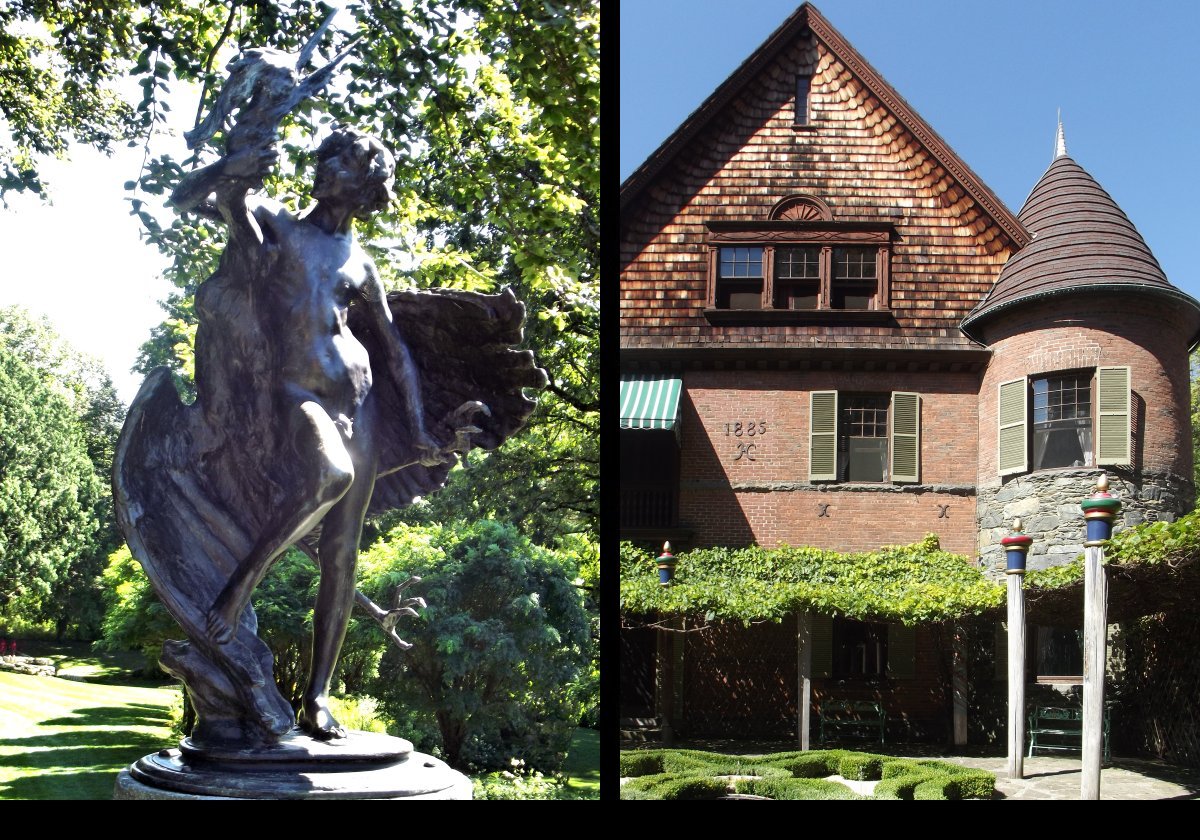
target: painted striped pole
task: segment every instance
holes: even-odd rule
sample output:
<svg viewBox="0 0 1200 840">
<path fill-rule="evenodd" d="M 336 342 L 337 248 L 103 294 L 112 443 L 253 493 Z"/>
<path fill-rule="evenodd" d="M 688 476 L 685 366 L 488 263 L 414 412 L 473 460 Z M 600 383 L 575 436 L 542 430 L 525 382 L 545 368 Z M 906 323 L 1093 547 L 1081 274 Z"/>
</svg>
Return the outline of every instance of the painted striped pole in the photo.
<svg viewBox="0 0 1200 840">
<path fill-rule="evenodd" d="M 1022 533 L 1022 524 L 1019 518 L 1014 520 L 1011 535 L 1000 540 L 1006 552 L 1008 645 L 1008 778 L 1023 779 L 1023 762 L 1025 727 L 1025 659 L 1026 637 L 1023 580 L 1026 569 L 1026 558 L 1033 539 Z"/>
<path fill-rule="evenodd" d="M 1103 566 L 1104 558 L 1103 544 L 1111 537 L 1113 524 L 1122 503 L 1107 492 L 1109 486 L 1107 477 L 1103 472 L 1097 481 L 1095 494 L 1081 503 L 1087 526 L 1087 538 L 1085 542 L 1084 613 L 1084 661 L 1081 800 L 1099 800 L 1103 739 L 1104 687 L 1106 667 L 1107 613 L 1107 582 Z"/>
</svg>

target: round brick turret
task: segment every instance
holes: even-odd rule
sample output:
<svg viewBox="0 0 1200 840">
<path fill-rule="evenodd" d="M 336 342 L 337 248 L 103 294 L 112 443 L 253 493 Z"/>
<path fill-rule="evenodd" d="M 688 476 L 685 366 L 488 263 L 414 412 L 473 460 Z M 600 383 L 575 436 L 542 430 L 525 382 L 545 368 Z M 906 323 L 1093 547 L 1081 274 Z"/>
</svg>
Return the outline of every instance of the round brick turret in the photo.
<svg viewBox="0 0 1200 840">
<path fill-rule="evenodd" d="M 1117 382 L 1128 368 L 1129 432 L 1128 464 L 1103 465 L 1123 506 L 1117 528 L 1155 519 L 1171 520 L 1193 506 L 1188 352 L 1200 336 L 1200 304 L 1171 285 L 1136 229 L 1108 194 L 1063 151 L 1035 186 L 1019 216 L 1035 239 L 1010 259 L 988 296 L 963 322 L 963 331 L 993 350 L 979 395 L 978 550 L 985 566 L 999 575 L 1004 559 L 1000 542 L 1014 516 L 1021 516 L 1034 540 L 1027 566 L 1032 570 L 1070 561 L 1082 551 L 1085 535 L 1077 500 L 1089 494 L 1099 473 L 1097 383 L 1100 370 L 1116 369 Z M 1082 457 L 1072 465 L 1039 469 L 1035 455 L 1033 382 L 1067 376 L 1079 384 L 1079 410 L 1092 419 L 1092 429 L 1080 433 Z M 1030 386 L 1007 385 L 1008 401 L 1023 393 L 1027 412 L 1025 468 L 1014 467 L 1012 453 L 1000 465 L 1000 385 L 1026 377 Z"/>
</svg>

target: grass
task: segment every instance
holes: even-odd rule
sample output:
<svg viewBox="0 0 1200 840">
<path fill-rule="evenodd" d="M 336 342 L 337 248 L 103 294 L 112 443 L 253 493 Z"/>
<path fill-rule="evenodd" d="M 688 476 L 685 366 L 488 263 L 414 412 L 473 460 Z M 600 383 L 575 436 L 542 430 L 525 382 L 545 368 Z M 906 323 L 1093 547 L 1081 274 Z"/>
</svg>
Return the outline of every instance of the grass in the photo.
<svg viewBox="0 0 1200 840">
<path fill-rule="evenodd" d="M 55 663 L 58 675 L 95 682 L 152 687 L 160 687 L 171 683 L 164 674 L 155 680 L 144 677 L 145 659 L 140 652 L 93 653 L 91 643 L 74 641 L 60 642 L 41 640 L 21 640 L 19 654 L 52 659 Z"/>
<path fill-rule="evenodd" d="M 117 772 L 140 757 L 172 743 L 169 709 L 179 690 L 172 687 L 115 686 L 0 672 L 0 799 L 111 799 Z"/>
<path fill-rule="evenodd" d="M 170 706 L 178 695 L 176 686 L 114 685 L 0 672 L 0 799 L 111 799 L 117 773 L 138 758 L 165 746 L 175 745 L 170 730 Z M 140 655 L 128 660 L 92 656 L 85 644 L 23 643 L 21 653 L 54 658 L 61 672 L 100 678 L 108 684 L 113 680 L 130 681 L 131 670 L 140 667 Z M 572 798 L 599 798 L 600 753 L 599 732 L 577 728 L 563 771 L 569 779 L 565 793 Z"/>
<path fill-rule="evenodd" d="M 568 777 L 568 787 L 573 790 L 580 791 L 589 798 L 599 798 L 600 788 L 600 738 L 597 730 L 579 728 L 575 731 L 562 772 Z"/>
</svg>

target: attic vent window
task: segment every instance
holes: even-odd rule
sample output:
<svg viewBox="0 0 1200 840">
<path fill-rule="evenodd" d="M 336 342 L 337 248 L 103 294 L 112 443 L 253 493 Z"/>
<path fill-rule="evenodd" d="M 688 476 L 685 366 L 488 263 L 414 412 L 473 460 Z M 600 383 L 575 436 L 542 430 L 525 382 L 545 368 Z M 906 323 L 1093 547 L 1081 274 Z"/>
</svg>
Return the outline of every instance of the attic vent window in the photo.
<svg viewBox="0 0 1200 840">
<path fill-rule="evenodd" d="M 800 128 L 811 127 L 810 114 L 810 99 L 811 75 L 801 74 L 797 76 L 794 122 L 794 127 Z"/>
</svg>

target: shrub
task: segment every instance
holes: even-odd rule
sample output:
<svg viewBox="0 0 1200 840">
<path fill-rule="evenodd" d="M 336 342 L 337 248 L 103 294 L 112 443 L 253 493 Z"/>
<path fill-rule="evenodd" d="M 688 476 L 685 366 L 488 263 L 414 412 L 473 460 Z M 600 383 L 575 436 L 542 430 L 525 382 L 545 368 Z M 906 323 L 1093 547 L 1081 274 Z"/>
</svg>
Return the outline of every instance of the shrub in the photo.
<svg viewBox="0 0 1200 840">
<path fill-rule="evenodd" d="M 739 780 L 735 782 L 735 792 L 763 796 L 777 800 L 860 800 L 864 798 L 840 783 L 814 778 L 762 778 Z"/>
<path fill-rule="evenodd" d="M 729 785 L 724 781 L 704 775 L 694 775 L 676 776 L 669 774 L 657 774 L 629 780 L 622 788 L 621 798 L 650 798 L 662 800 L 698 800 L 715 799 L 729 793 Z M 648 796 L 629 796 L 628 793 L 644 793 Z"/>
<path fill-rule="evenodd" d="M 883 761 L 883 757 L 865 753 L 850 753 L 841 758 L 838 764 L 838 774 L 847 779 L 860 781 L 867 780 L 880 780 Z"/>
<path fill-rule="evenodd" d="M 621 777 L 639 777 L 663 772 L 663 757 L 661 749 L 651 751 L 623 751 L 619 757 L 619 773 Z"/>
</svg>

